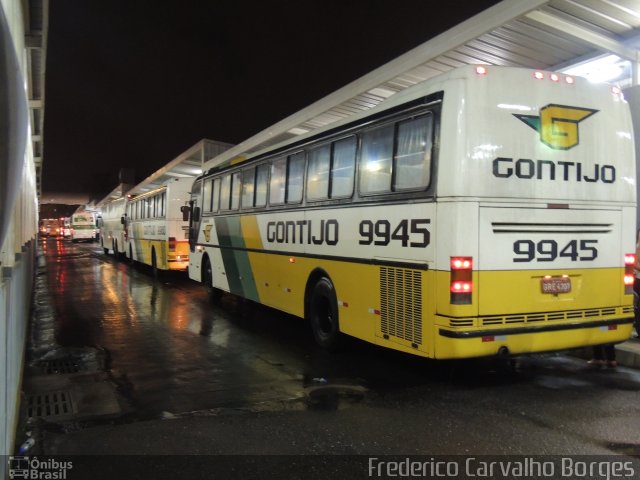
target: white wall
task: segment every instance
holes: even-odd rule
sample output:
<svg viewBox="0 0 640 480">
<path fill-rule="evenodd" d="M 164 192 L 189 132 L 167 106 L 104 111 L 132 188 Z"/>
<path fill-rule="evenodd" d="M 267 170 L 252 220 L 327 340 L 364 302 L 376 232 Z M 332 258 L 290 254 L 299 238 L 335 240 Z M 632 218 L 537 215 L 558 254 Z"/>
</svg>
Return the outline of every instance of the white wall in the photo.
<svg viewBox="0 0 640 480">
<path fill-rule="evenodd" d="M 0 0 L 0 32 L 2 40 L 0 44 L 0 102 L 2 106 L 0 125 L 0 164 L 3 168 L 0 181 L 4 183 L 0 197 L 0 299 L 0 456 L 14 454 L 15 434 L 19 415 L 21 384 L 25 348 L 30 312 L 37 234 L 37 200 L 35 167 L 29 134 L 29 116 L 26 87 L 28 78 L 23 5 L 28 4 L 19 0 Z M 0 479 L 5 478 L 7 473 L 5 464 L 0 469 Z"/>
</svg>

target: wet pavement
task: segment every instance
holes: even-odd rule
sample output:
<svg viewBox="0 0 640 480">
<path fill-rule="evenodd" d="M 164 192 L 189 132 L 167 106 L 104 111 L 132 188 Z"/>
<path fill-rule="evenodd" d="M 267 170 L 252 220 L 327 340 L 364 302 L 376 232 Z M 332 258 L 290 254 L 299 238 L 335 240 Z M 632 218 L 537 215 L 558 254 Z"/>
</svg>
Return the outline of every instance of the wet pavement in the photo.
<svg viewBox="0 0 640 480">
<path fill-rule="evenodd" d="M 96 244 L 77 244 L 51 239 L 41 242 L 31 331 L 24 379 L 23 418 L 17 444 L 30 437 L 36 441 L 29 455 L 231 455 L 226 463 L 216 456 L 216 462 L 236 469 L 248 464 L 269 471 L 309 477 L 309 462 L 326 475 L 326 455 L 356 456 L 348 462 L 341 456 L 340 471 L 365 478 L 367 455 L 608 455 L 640 461 L 640 371 L 628 368 L 592 370 L 577 355 L 539 355 L 519 360 L 515 369 L 489 361 L 435 362 L 405 355 L 355 341 L 342 353 L 329 353 L 316 346 L 306 322 L 228 295 L 218 305 L 211 305 L 203 288 L 176 271 L 154 280 L 151 270 L 104 255 Z M 150 457 L 134 463 L 150 470 L 149 458 L 165 473 L 186 468 L 178 456 L 166 461 Z"/>
</svg>

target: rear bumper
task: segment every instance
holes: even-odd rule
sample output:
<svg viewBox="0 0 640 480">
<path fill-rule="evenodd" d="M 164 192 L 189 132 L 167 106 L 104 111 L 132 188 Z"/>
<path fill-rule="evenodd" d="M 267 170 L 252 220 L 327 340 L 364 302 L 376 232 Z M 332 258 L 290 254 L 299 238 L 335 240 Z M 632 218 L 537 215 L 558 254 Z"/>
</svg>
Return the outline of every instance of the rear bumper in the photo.
<svg viewBox="0 0 640 480">
<path fill-rule="evenodd" d="M 524 325 L 509 327 L 470 329 L 458 329 L 439 326 L 435 340 L 435 357 L 443 359 L 448 358 L 462 358 L 492 356 L 505 353 L 514 355 L 563 350 L 593 345 L 619 343 L 629 339 L 633 329 L 633 315 L 612 319 L 598 319 L 538 325 Z"/>
</svg>

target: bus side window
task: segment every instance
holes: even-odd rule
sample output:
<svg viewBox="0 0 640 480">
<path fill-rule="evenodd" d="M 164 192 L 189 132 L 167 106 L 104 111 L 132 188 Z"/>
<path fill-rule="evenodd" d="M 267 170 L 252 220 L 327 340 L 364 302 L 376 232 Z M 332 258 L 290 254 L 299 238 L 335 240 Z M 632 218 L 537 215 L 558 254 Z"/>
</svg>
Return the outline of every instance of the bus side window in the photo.
<svg viewBox="0 0 640 480">
<path fill-rule="evenodd" d="M 232 189 L 231 210 L 238 210 L 240 205 L 241 191 L 241 177 L 240 172 L 232 173 Z"/>
<path fill-rule="evenodd" d="M 212 212 L 217 212 L 219 208 L 220 204 L 220 185 L 221 181 L 219 177 L 213 180 L 212 206 Z"/>
<path fill-rule="evenodd" d="M 362 138 L 362 152 L 360 160 L 359 180 L 360 190 L 363 194 L 387 193 L 391 191 L 391 179 L 393 148 L 394 125 L 390 124 L 385 126 L 364 132 Z"/>
<path fill-rule="evenodd" d="M 353 184 L 355 167 L 356 149 L 356 137 L 351 137 L 334 142 L 333 150 L 333 159 L 331 171 L 331 198 L 344 197 L 350 197 L 353 193 Z"/>
<path fill-rule="evenodd" d="M 160 216 L 164 218 L 166 215 L 166 191 L 163 191 L 160 195 Z"/>
<path fill-rule="evenodd" d="M 330 161 L 330 145 L 327 144 L 313 149 L 309 151 L 308 171 L 307 182 L 307 200 L 319 200 L 328 198 L 329 175 Z"/>
<path fill-rule="evenodd" d="M 305 152 L 299 152 L 288 157 L 288 168 L 286 202 L 289 203 L 300 203 L 302 200 L 305 163 Z"/>
<path fill-rule="evenodd" d="M 268 184 L 269 164 L 262 164 L 257 167 L 256 177 L 255 196 L 255 207 L 262 207 L 266 206 L 267 194 L 268 188 Z"/>
<path fill-rule="evenodd" d="M 433 116 L 429 115 L 398 123 L 397 144 L 397 149 L 394 168 L 395 176 L 394 190 L 409 190 L 424 189 L 430 184 L 431 146 Z"/>
<path fill-rule="evenodd" d="M 243 171 L 242 180 L 242 208 L 250 208 L 254 206 L 255 180 L 255 168 L 251 168 Z"/>
<path fill-rule="evenodd" d="M 220 206 L 221 210 L 229 210 L 231 205 L 231 175 L 225 175 L 222 179 L 220 195 Z"/>
<path fill-rule="evenodd" d="M 286 158 L 279 158 L 274 160 L 273 161 L 271 167 L 271 173 L 269 197 L 269 203 L 272 205 L 284 204 L 285 200 L 286 168 Z"/>
<path fill-rule="evenodd" d="M 202 207 L 204 212 L 210 212 L 212 207 L 212 179 L 208 179 L 204 181 L 203 196 L 203 203 Z"/>
</svg>

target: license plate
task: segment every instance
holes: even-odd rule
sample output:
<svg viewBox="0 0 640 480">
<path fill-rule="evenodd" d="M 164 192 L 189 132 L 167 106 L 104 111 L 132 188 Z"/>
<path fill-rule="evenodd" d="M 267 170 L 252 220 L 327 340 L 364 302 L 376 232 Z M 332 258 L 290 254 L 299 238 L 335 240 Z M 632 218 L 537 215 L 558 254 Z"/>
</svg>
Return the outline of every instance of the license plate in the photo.
<svg viewBox="0 0 640 480">
<path fill-rule="evenodd" d="M 552 294 L 569 293 L 571 290 L 571 279 L 568 277 L 550 277 L 546 278 L 541 278 L 541 289 L 542 293 L 547 294 Z"/>
</svg>

